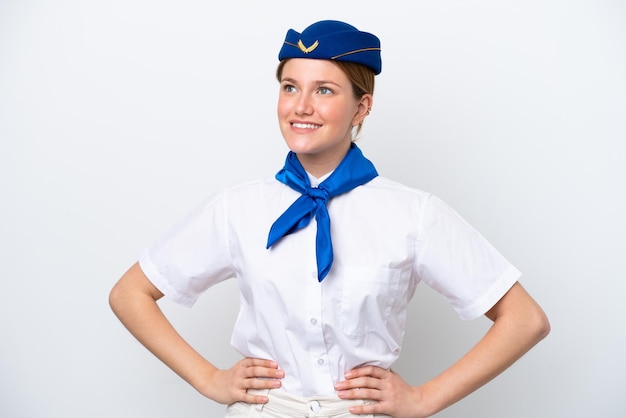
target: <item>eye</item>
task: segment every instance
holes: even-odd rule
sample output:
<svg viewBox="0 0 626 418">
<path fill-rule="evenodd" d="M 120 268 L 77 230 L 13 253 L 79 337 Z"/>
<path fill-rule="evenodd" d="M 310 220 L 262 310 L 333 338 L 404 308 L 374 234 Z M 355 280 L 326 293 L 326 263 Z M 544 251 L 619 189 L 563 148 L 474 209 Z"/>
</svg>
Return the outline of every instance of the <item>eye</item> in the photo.
<svg viewBox="0 0 626 418">
<path fill-rule="evenodd" d="M 327 87 L 322 86 L 318 88 L 318 93 L 322 95 L 329 95 L 333 93 L 333 92 L 334 91 Z"/>
<path fill-rule="evenodd" d="M 283 84 L 282 89 L 282 90 L 286 92 L 291 93 L 296 91 L 296 87 L 290 84 Z"/>
</svg>

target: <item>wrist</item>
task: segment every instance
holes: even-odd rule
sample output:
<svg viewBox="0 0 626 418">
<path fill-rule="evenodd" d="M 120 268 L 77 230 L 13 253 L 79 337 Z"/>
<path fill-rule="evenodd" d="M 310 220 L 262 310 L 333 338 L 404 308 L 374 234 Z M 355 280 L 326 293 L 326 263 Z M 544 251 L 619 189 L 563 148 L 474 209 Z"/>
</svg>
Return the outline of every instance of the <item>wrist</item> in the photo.
<svg viewBox="0 0 626 418">
<path fill-rule="evenodd" d="M 418 406 L 416 418 L 425 418 L 433 416 L 442 410 L 447 406 L 441 399 L 436 390 L 433 390 L 432 386 L 427 383 L 423 385 L 414 387 L 413 390 Z"/>
<path fill-rule="evenodd" d="M 220 370 L 211 364 L 207 362 L 203 366 L 198 369 L 189 380 L 190 385 L 205 397 L 215 400 L 217 392 L 217 383 L 219 380 L 218 376 L 220 372 Z"/>
</svg>

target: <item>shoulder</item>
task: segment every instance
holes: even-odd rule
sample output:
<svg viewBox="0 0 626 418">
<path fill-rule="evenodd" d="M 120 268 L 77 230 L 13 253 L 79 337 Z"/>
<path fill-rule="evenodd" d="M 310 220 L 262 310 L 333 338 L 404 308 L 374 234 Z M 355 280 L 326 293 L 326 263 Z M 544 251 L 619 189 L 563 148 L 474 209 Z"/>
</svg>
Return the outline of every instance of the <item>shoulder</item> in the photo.
<svg viewBox="0 0 626 418">
<path fill-rule="evenodd" d="M 231 186 L 225 187 L 216 193 L 214 194 L 230 200 L 243 198 L 246 199 L 256 197 L 259 195 L 270 194 L 284 188 L 284 185 L 272 177 L 263 179 L 257 179 L 241 183 Z"/>
<path fill-rule="evenodd" d="M 401 223 L 420 223 L 420 219 L 426 211 L 432 194 L 428 192 L 390 179 L 382 176 L 378 176 L 367 183 L 355 189 L 343 196 L 338 196 L 338 203 L 344 204 L 354 208 L 358 207 L 360 211 L 365 211 L 385 217 L 391 223 L 391 217 Z"/>
<path fill-rule="evenodd" d="M 224 188 L 214 194 L 213 200 L 225 210 L 230 218 L 235 218 L 238 214 L 246 217 L 253 213 L 264 213 L 271 212 L 272 214 L 277 210 L 284 209 L 294 201 L 300 194 L 272 177 L 270 178 L 260 179 L 246 182 Z"/>
<path fill-rule="evenodd" d="M 392 180 L 383 176 L 378 176 L 365 185 L 364 186 L 363 191 L 373 194 L 377 194 L 382 197 L 386 197 L 390 199 L 401 200 L 415 200 L 424 203 L 428 201 L 432 195 L 432 193 Z"/>
<path fill-rule="evenodd" d="M 430 193 L 414 187 L 409 186 L 403 183 L 379 175 L 370 181 L 367 186 L 383 189 L 387 189 L 391 191 L 396 191 L 402 193 L 408 193 L 413 194 L 426 195 L 430 194 Z"/>
</svg>

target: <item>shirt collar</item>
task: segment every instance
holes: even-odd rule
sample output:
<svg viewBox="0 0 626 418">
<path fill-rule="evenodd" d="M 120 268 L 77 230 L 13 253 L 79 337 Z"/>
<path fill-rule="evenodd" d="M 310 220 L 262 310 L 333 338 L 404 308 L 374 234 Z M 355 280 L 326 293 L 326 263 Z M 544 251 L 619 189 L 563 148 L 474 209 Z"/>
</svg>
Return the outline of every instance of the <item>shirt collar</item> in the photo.
<svg viewBox="0 0 626 418">
<path fill-rule="evenodd" d="M 333 172 L 334 170 L 318 178 L 317 178 L 308 172 L 306 172 L 307 176 L 308 176 L 311 187 L 318 187 L 320 183 L 327 179 Z"/>
</svg>

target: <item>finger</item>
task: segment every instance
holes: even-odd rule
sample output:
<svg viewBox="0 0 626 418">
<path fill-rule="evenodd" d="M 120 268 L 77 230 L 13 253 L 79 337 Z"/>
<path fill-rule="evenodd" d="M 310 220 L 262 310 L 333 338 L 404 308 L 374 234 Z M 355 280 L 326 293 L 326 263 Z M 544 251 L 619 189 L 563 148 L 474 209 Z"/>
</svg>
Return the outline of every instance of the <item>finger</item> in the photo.
<svg viewBox="0 0 626 418">
<path fill-rule="evenodd" d="M 260 366 L 263 367 L 277 369 L 278 367 L 278 363 L 272 360 L 255 358 L 245 358 L 239 362 L 241 366 L 246 367 Z"/>
<path fill-rule="evenodd" d="M 276 361 L 271 360 L 255 358 L 246 358 L 241 361 L 240 364 L 245 370 L 245 377 L 257 377 L 280 378 L 284 377 L 284 371 L 280 370 Z"/>
<path fill-rule="evenodd" d="M 388 375 L 389 371 L 385 369 L 375 366 L 366 366 L 350 370 L 347 372 L 345 374 L 346 379 L 351 379 L 356 377 L 369 376 L 378 378 L 382 378 Z"/>
<path fill-rule="evenodd" d="M 269 368 L 261 366 L 253 366 L 245 369 L 245 377 L 248 378 L 273 378 L 271 379 L 277 378 L 279 379 L 284 377 L 284 371 L 279 369 Z"/>
<path fill-rule="evenodd" d="M 284 371 L 278 369 L 278 365 L 276 361 L 256 358 L 246 358 L 239 361 L 235 370 L 237 374 L 242 378 L 253 378 L 257 377 L 268 378 L 284 378 Z"/>
<path fill-rule="evenodd" d="M 342 390 L 337 392 L 337 396 L 341 399 L 358 399 L 365 400 L 363 399 L 378 401 L 382 399 L 383 395 L 381 391 L 377 389 L 361 388 L 356 388 L 352 389 Z"/>
<path fill-rule="evenodd" d="M 247 389 L 273 389 L 281 387 L 282 384 L 280 380 L 274 379 L 254 378 L 244 380 L 244 387 Z"/>
<path fill-rule="evenodd" d="M 240 400 L 243 402 L 250 404 L 263 404 L 267 403 L 270 399 L 266 396 L 260 395 L 255 395 L 249 394 L 246 392 L 244 392 L 243 395 Z"/>
<path fill-rule="evenodd" d="M 335 385 L 335 390 L 344 390 L 361 388 L 382 389 L 384 385 L 384 381 L 381 379 L 369 376 L 365 376 L 363 377 L 356 377 L 346 380 L 339 382 Z"/>
<path fill-rule="evenodd" d="M 354 406 L 349 408 L 349 413 L 356 415 L 372 415 L 383 414 L 387 415 L 387 412 L 379 402 L 375 402 L 370 404 L 360 405 Z"/>
</svg>

